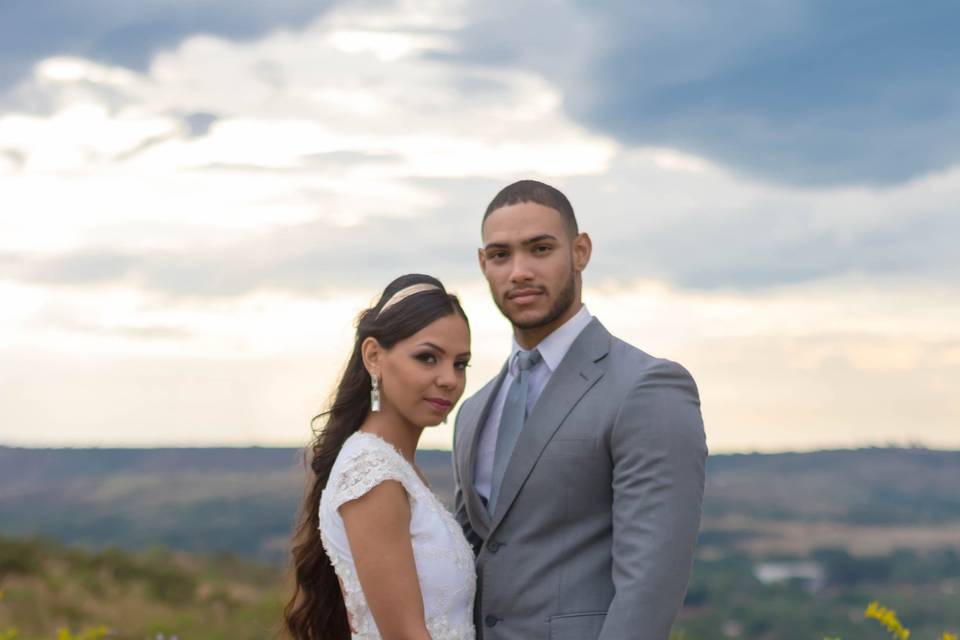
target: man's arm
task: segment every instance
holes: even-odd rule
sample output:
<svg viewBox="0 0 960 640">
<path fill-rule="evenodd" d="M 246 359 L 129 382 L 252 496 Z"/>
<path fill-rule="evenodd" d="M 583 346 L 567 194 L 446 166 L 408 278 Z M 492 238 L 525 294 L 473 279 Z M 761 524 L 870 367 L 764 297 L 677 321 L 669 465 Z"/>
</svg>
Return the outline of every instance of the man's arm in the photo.
<svg viewBox="0 0 960 640">
<path fill-rule="evenodd" d="M 460 418 L 463 414 L 464 407 L 461 406 L 454 423 L 453 448 L 451 458 L 452 458 L 454 485 L 454 512 L 455 518 L 460 525 L 467 540 L 473 549 L 475 555 L 478 554 L 482 541 L 471 527 L 466 509 L 457 454 L 458 450 L 457 436 L 459 431 Z"/>
<path fill-rule="evenodd" d="M 610 447 L 613 463 L 613 525 L 612 568 L 615 593 L 600 638 L 610 640 L 630 637 L 645 640 L 667 640 L 674 619 L 682 603 L 690 573 L 700 521 L 707 451 L 697 388 L 690 374 L 675 362 L 659 361 L 643 378 L 624 400 L 611 433 Z"/>
</svg>

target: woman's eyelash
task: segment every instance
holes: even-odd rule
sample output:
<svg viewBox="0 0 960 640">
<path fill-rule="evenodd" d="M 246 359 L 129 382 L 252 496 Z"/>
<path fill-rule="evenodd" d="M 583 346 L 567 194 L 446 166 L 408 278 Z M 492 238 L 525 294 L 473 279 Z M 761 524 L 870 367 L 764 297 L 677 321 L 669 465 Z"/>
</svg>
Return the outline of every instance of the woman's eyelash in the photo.
<svg viewBox="0 0 960 640">
<path fill-rule="evenodd" d="M 427 351 L 422 353 L 414 354 L 414 358 L 420 361 L 427 363 L 432 362 L 436 362 L 438 359 L 436 355 Z M 465 368 L 471 366 L 469 361 L 456 361 L 454 366 Z"/>
</svg>

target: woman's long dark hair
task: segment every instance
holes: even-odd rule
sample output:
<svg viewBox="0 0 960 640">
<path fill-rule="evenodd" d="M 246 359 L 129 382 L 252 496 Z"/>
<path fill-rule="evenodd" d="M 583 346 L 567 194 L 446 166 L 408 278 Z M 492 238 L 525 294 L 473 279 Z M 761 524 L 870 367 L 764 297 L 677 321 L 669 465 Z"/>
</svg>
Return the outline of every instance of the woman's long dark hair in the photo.
<svg viewBox="0 0 960 640">
<path fill-rule="evenodd" d="M 375 306 L 362 312 L 358 319 L 354 346 L 329 408 L 313 419 L 327 418 L 325 423 L 305 452 L 305 459 L 311 472 L 292 544 L 292 567 L 295 580 L 294 592 L 284 611 L 286 628 L 295 640 L 349 640 L 350 634 L 346 611 L 338 579 L 321 543 L 319 532 L 319 501 L 328 481 L 333 464 L 346 439 L 358 430 L 370 411 L 371 378 L 362 361 L 361 346 L 366 337 L 373 337 L 387 350 L 398 342 L 416 333 L 437 319 L 455 313 L 467 319 L 456 296 L 447 293 L 439 281 L 429 276 L 418 274 L 409 274 L 398 278 L 388 285 Z M 380 309 L 398 291 L 415 284 L 431 284 L 440 288 L 415 294 L 389 307 L 380 316 Z"/>
</svg>

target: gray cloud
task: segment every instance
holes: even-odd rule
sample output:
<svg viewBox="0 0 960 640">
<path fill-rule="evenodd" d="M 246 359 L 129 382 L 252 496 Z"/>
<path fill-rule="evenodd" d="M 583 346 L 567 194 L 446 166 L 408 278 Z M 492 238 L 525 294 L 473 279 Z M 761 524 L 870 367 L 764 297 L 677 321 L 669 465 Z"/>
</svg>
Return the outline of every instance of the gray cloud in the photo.
<svg viewBox="0 0 960 640">
<path fill-rule="evenodd" d="M 26 155 L 21 151 L 14 149 L 0 149 L 0 156 L 6 158 L 16 169 L 20 169 L 26 164 Z"/>
<path fill-rule="evenodd" d="M 138 70 L 144 70 L 158 51 L 175 46 L 185 38 L 200 33 L 240 40 L 255 38 L 277 28 L 300 28 L 329 9 L 335 3 L 304 0 L 277 0 L 269 3 L 258 0 L 201 0 L 197 1 L 179 0 L 131 2 L 120 0 L 59 0 L 55 2 L 13 0 L 0 4 L 0 90 L 13 84 L 25 75 L 36 61 L 52 55 L 76 55 Z"/>
<path fill-rule="evenodd" d="M 124 282 L 158 294 L 190 298 L 233 297 L 266 290 L 311 295 L 363 286 L 381 287 L 395 276 L 411 272 L 429 273 L 447 281 L 477 275 L 475 252 L 479 242 L 479 214 L 475 202 L 467 209 L 459 198 L 440 209 L 413 220 L 393 218 L 370 219 L 355 227 L 340 227 L 321 221 L 281 227 L 262 235 L 225 246 L 191 246 L 176 250 L 134 252 L 105 248 L 61 255 L 0 255 L 0 276 L 45 285 L 80 287 Z M 468 220 L 470 232 L 463 231 Z"/>
<path fill-rule="evenodd" d="M 764 179 L 802 185 L 898 183 L 960 162 L 960 72 L 960 38 L 956 37 L 960 6 L 949 0 L 920 3 L 802 1 L 721 3 L 642 3 L 614 0 L 599 4 L 573 0 L 558 11 L 552 2 L 527 3 L 519 15 L 485 3 L 461 34 L 463 49 L 456 59 L 464 63 L 531 68 L 552 78 L 563 88 L 565 107 L 574 118 L 627 144 L 669 146 L 707 157 Z"/>
<path fill-rule="evenodd" d="M 201 137 L 207 134 L 210 128 L 219 118 L 217 115 L 203 112 L 197 112 L 184 115 L 182 119 L 186 126 L 191 137 Z"/>
<path fill-rule="evenodd" d="M 598 235 L 605 250 L 597 253 L 595 265 L 600 272 L 615 273 L 626 265 L 634 274 L 661 277 L 679 287 L 695 289 L 723 288 L 745 290 L 773 287 L 848 275 L 861 275 L 876 278 L 903 276 L 918 276 L 928 279 L 955 279 L 960 276 L 960 261 L 949 238 L 960 237 L 960 220 L 953 213 L 949 204 L 886 219 L 876 218 L 867 226 L 850 227 L 841 224 L 827 227 L 817 221 L 823 212 L 783 198 L 735 210 L 722 217 L 703 215 L 669 221 L 653 229 L 631 229 L 629 225 L 602 229 Z M 844 212 L 838 209 L 834 216 L 839 220 Z"/>
<path fill-rule="evenodd" d="M 588 273 L 588 282 L 656 277 L 682 288 L 755 290 L 848 275 L 862 275 L 873 278 L 908 277 L 950 281 L 960 277 L 960 264 L 951 239 L 960 236 L 960 223 L 949 203 L 925 206 L 855 224 L 843 220 L 843 211 L 830 212 L 828 198 L 808 200 L 785 192 L 715 214 L 698 203 L 698 210 L 682 215 L 658 215 L 628 192 L 615 192 L 606 200 L 597 195 L 606 179 L 577 178 L 564 186 L 578 208 L 581 227 L 592 235 L 596 249 Z M 24 281 L 61 286 L 96 286 L 120 281 L 166 296 L 190 298 L 231 297 L 267 290 L 314 296 L 355 287 L 379 287 L 400 273 L 428 272 L 446 281 L 480 281 L 476 258 L 483 207 L 503 184 L 492 180 L 422 179 L 417 184 L 448 196 L 446 204 L 413 219 L 374 218 L 352 227 L 339 227 L 319 220 L 281 228 L 225 246 L 194 246 L 142 253 L 106 249 L 56 256 L 0 256 L 0 275 Z"/>
<path fill-rule="evenodd" d="M 30 260 L 13 267 L 23 279 L 43 284 L 72 285 L 97 285 L 121 280 L 133 272 L 137 267 L 137 259 L 134 255 L 108 250 L 104 251 L 88 250 L 40 260 Z M 11 263 L 8 259 L 8 270 Z"/>
</svg>

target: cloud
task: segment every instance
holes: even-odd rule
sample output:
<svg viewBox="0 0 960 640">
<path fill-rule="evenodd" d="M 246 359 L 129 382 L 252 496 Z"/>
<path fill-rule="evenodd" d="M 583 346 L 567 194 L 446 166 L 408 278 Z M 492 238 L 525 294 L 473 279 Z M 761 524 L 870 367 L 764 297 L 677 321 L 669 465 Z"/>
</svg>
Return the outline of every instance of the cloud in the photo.
<svg viewBox="0 0 960 640">
<path fill-rule="evenodd" d="M 67 290 L 29 314 L 19 314 L 18 293 L 0 286 L 6 306 L 22 319 L 19 330 L 0 332 L 0 387 L 6 391 L 0 440 L 28 444 L 198 444 L 202 442 L 288 444 L 306 439 L 308 420 L 321 406 L 347 356 L 357 311 L 368 304 L 376 291 L 356 284 L 336 300 L 268 294 L 178 304 L 114 288 L 83 292 Z M 755 293 L 681 291 L 650 280 L 588 287 L 588 308 L 616 335 L 653 354 L 683 362 L 698 382 L 712 451 L 775 450 L 917 442 L 939 447 L 958 447 L 956 424 L 960 411 L 953 382 L 960 373 L 960 303 L 951 286 L 867 284 L 852 280 Z M 471 320 L 474 357 L 468 377 L 468 395 L 498 371 L 510 340 L 509 330 L 476 275 L 468 282 L 448 281 L 461 295 Z M 429 445 L 450 447 L 450 426 L 425 433 Z"/>
<path fill-rule="evenodd" d="M 844 187 L 809 189 L 780 186 L 741 177 L 707 162 L 684 160 L 654 149 L 628 151 L 619 155 L 602 177 L 571 177 L 562 184 L 578 211 L 581 228 L 592 233 L 595 249 L 588 277 L 601 278 L 656 277 L 681 288 L 759 290 L 850 275 L 880 280 L 903 278 L 949 282 L 960 276 L 960 262 L 948 239 L 960 232 L 960 223 L 951 204 L 960 198 L 960 168 L 885 190 Z"/>
<path fill-rule="evenodd" d="M 711 167 L 695 173 L 658 166 L 658 152 L 633 152 L 616 158 L 603 176 L 572 176 L 555 182 L 571 196 L 582 228 L 592 234 L 595 251 L 586 275 L 588 283 L 656 278 L 682 289 L 758 291 L 852 275 L 876 281 L 909 279 L 951 283 L 960 277 L 960 261 L 950 240 L 960 234 L 960 224 L 950 204 L 960 199 L 960 170 L 883 193 L 859 189 L 816 191 L 784 189 L 742 180 Z M 164 296 L 200 299 L 243 296 L 269 291 L 308 296 L 327 296 L 350 286 L 379 287 L 392 276 L 407 272 L 429 272 L 443 279 L 479 278 L 475 258 L 482 209 L 505 181 L 489 178 L 426 178 L 408 181 L 407 186 L 424 205 L 401 216 L 369 211 L 354 223 L 325 214 L 300 222 L 231 229 L 224 225 L 220 240 L 212 240 L 209 231 L 192 238 L 177 231 L 188 228 L 187 220 L 170 230 L 168 239 L 156 235 L 153 247 L 96 244 L 83 249 L 8 253 L 0 262 L 0 275 L 37 285 L 81 287 L 121 284 Z M 317 190 L 294 195 L 303 206 L 332 211 L 354 209 L 361 201 Z"/>
<path fill-rule="evenodd" d="M 0 5 L 0 90 L 13 85 L 27 75 L 34 63 L 51 56 L 71 55 L 140 71 L 146 70 L 157 51 L 174 48 L 186 38 L 199 33 L 215 35 L 235 40 L 250 40 L 279 28 L 298 29 L 328 10 L 335 3 L 304 0 L 279 0 L 267 3 L 256 0 L 145 1 L 133 4 L 119 0 L 59 0 L 55 2 L 7 2 Z"/>
<path fill-rule="evenodd" d="M 428 272 L 444 279 L 476 274 L 475 254 L 479 225 L 478 204 L 460 205 L 459 201 L 418 217 L 413 225 L 408 218 L 367 218 L 362 225 L 341 226 L 322 220 L 279 227 L 222 244 L 201 244 L 137 251 L 106 247 L 64 253 L 8 255 L 0 259 L 0 275 L 30 284 L 63 287 L 122 285 L 169 297 L 200 298 L 238 297 L 267 291 L 309 296 L 326 295 L 356 286 L 381 287 L 393 276 L 413 272 Z"/>
<path fill-rule="evenodd" d="M 566 112 L 587 126 L 631 145 L 670 147 L 710 159 L 761 179 L 796 185 L 895 184 L 960 163 L 960 85 L 950 80 L 960 74 L 960 43 L 955 34 L 960 8 L 949 0 L 912 4 L 892 2 L 746 2 L 642 3 L 614 0 L 603 3 L 527 3 L 517 12 L 498 3 L 475 6 L 458 41 L 462 46 L 456 59 L 469 64 L 523 68 L 544 74 L 562 88 Z"/>
<path fill-rule="evenodd" d="M 541 177 L 567 190 L 598 247 L 588 277 L 600 280 L 657 277 L 676 286 L 697 289 L 761 289 L 843 276 L 956 278 L 960 265 L 947 240 L 959 230 L 949 204 L 960 199 L 960 171 L 953 169 L 885 187 L 784 185 L 740 174 L 721 161 L 669 146 L 624 146 L 579 126 L 564 115 L 605 99 L 602 92 L 559 90 L 539 75 L 507 68 L 509 60 L 550 71 L 562 83 L 591 73 L 584 38 L 605 56 L 621 46 L 617 30 L 589 8 L 566 3 L 552 13 L 533 3 L 515 17 L 520 25 L 548 15 L 551 29 L 475 31 L 496 17 L 484 7 L 435 7 L 418 15 L 408 7 L 332 11 L 300 31 L 271 33 L 249 43 L 198 35 L 155 55 L 148 70 L 137 72 L 76 58 L 49 58 L 20 87 L 50 107 L 49 113 L 0 112 L 0 188 L 15 214 L 0 215 L 0 249 L 17 258 L 0 269 L 23 282 L 78 287 L 122 284 L 169 296 L 235 297 L 268 290 L 313 296 L 328 290 L 343 268 L 351 269 L 351 282 L 377 286 L 385 274 L 430 270 L 439 276 L 474 273 L 475 215 L 501 185 L 521 177 Z M 701 78 L 750 58 L 762 41 L 775 48 L 784 34 L 805 34 L 816 17 L 814 8 L 783 5 L 779 14 L 757 6 L 741 40 L 704 36 L 707 58 L 678 47 L 672 64 L 648 69 L 650 86 Z M 639 10 L 644 46 L 694 41 L 712 20 L 746 21 L 742 8 L 717 17 L 709 6 L 693 11 L 660 7 Z M 462 27 L 466 54 L 483 35 L 486 48 L 468 62 L 451 30 Z M 576 35 L 557 56 L 546 55 L 560 35 Z"/>
</svg>

